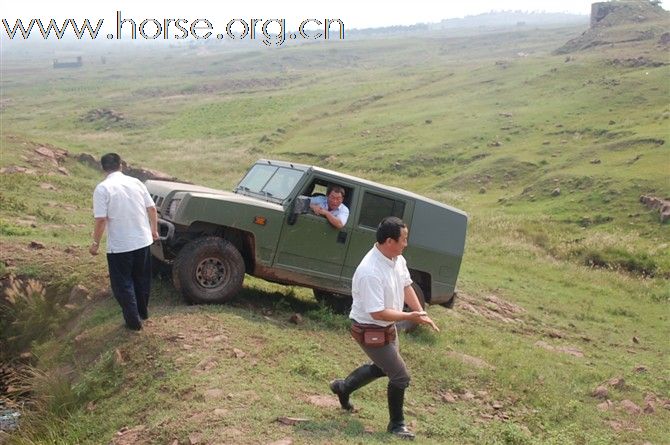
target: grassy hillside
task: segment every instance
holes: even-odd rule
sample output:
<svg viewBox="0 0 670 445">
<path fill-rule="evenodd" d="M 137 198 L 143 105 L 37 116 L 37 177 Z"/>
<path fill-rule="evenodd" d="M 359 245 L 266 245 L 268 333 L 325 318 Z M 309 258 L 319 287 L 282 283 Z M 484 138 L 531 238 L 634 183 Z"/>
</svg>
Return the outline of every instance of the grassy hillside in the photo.
<svg viewBox="0 0 670 445">
<path fill-rule="evenodd" d="M 459 37 L 436 34 L 421 38 L 334 42 L 234 53 L 214 47 L 106 52 L 104 65 L 92 48 L 80 70 L 51 70 L 48 58 L 8 53 L 2 67 L 2 167 L 22 166 L 33 172 L 0 174 L 0 230 L 3 274 L 42 280 L 47 289 L 15 287 L 16 303 L 6 306 L 5 345 L 18 355 L 32 339 L 19 326 L 41 326 L 28 361 L 35 367 L 29 379 L 34 405 L 9 443 L 270 443 L 288 438 L 295 443 L 386 443 L 385 385 L 376 382 L 353 396 L 359 413 L 342 414 L 327 390 L 327 382 L 349 371 L 364 358 L 346 332 L 347 319 L 316 304 L 308 290 L 275 286 L 247 277 L 244 291 L 231 305 L 206 307 L 184 306 L 168 282 L 157 281 L 151 322 L 140 336 L 124 332 L 116 304 L 106 291 L 105 260 L 88 256 L 86 246 L 91 228 L 90 194 L 100 175 L 74 158 L 79 153 L 119 152 L 132 164 L 154 168 L 197 183 L 229 189 L 255 158 L 266 157 L 312 163 L 414 191 L 468 211 L 470 226 L 459 286 L 462 296 L 454 309 L 430 308 L 442 334 L 421 330 L 400 340 L 414 380 L 408 394 L 408 416 L 422 443 L 667 443 L 670 399 L 669 349 L 670 257 L 668 225 L 638 202 L 641 194 L 670 197 L 668 48 L 655 40 L 635 41 L 559 56 L 552 52 L 584 30 L 573 28 L 524 29 Z M 41 145 L 69 151 L 54 162 L 35 152 Z M 76 283 L 88 287 L 91 301 L 69 292 Z M 297 311 L 305 320 L 297 326 L 287 320 Z M 608 390 L 600 399 L 591 394 L 601 384 Z M 37 306 L 42 308 L 42 318 L 27 318 Z"/>
</svg>

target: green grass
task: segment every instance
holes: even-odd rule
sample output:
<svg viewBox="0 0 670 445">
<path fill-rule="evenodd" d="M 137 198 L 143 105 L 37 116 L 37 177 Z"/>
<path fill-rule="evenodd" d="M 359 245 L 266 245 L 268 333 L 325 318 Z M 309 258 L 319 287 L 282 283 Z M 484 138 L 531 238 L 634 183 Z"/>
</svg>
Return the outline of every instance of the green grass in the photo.
<svg viewBox="0 0 670 445">
<path fill-rule="evenodd" d="M 423 443 L 562 444 L 665 443 L 670 416 L 658 403 L 653 414 L 629 415 L 619 409 L 600 411 L 590 391 L 612 377 L 624 377 L 626 386 L 609 391 L 615 405 L 628 398 L 642 407 L 648 394 L 666 397 L 670 390 L 667 355 L 670 262 L 668 226 L 638 202 L 642 193 L 668 198 L 669 66 L 626 68 L 610 62 L 643 54 L 654 61 L 668 59 L 663 49 L 648 42 L 633 42 L 573 54 L 571 60 L 551 53 L 583 29 L 567 28 L 428 36 L 417 41 L 396 38 L 283 48 L 277 51 L 228 52 L 216 49 L 197 55 L 186 49 L 111 51 L 104 66 L 92 56 L 82 70 L 43 70 L 43 54 L 6 57 L 3 66 L 3 97 L 11 100 L 3 112 L 2 167 L 17 165 L 35 170 L 35 174 L 1 174 L 0 207 L 1 273 L 40 278 L 58 290 L 53 310 L 39 319 L 45 335 L 23 341 L 17 350 L 31 347 L 35 407 L 10 443 L 108 443 L 121 428 L 143 426 L 141 438 L 151 443 L 187 442 L 194 433 L 211 442 L 267 443 L 289 437 L 296 443 L 387 443 L 384 382 L 374 383 L 352 396 L 361 411 L 352 415 L 310 402 L 310 396 L 329 396 L 327 381 L 343 376 L 365 359 L 347 333 L 347 318 L 317 304 L 306 289 L 274 285 L 247 276 L 244 290 L 229 306 L 185 306 L 169 284 L 158 280 L 151 305 L 152 322 L 140 336 L 125 332 L 113 297 L 98 297 L 81 312 L 67 307 L 70 286 L 81 283 L 94 290 L 107 286 L 104 257 L 91 258 L 86 251 L 92 225 L 91 192 L 101 175 L 70 157 L 61 163 L 71 174 L 65 177 L 33 150 L 48 143 L 74 154 L 117 151 L 132 164 L 158 169 L 196 183 L 230 189 L 254 159 L 268 157 L 311 163 L 411 190 L 466 210 L 471 218 L 459 286 L 466 299 L 486 308 L 490 294 L 523 308 L 512 321 L 484 318 L 457 304 L 456 309 L 429 308 L 443 333 L 420 330 L 399 340 L 413 378 L 407 398 L 407 416 Z M 82 116 L 101 107 L 123 114 L 120 124 L 82 121 Z M 580 349 L 583 358 L 548 350 L 537 344 Z M 307 422 L 288 427 L 275 421 L 280 416 L 307 418 Z M 474 400 L 443 401 L 444 392 L 475 395 Z M 463 354 L 484 360 L 490 366 L 478 367 L 458 358 Z M 287 322 L 296 311 L 304 316 L 302 325 Z M 49 329 L 54 313 L 62 314 L 60 325 Z M 45 245 L 45 250 L 28 249 L 31 240 Z"/>
</svg>

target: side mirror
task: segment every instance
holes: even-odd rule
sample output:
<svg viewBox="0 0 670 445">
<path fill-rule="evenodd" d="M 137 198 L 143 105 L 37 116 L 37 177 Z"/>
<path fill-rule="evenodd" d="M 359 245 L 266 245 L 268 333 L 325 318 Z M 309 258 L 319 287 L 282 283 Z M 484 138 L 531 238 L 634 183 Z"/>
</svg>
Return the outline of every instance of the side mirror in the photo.
<svg viewBox="0 0 670 445">
<path fill-rule="evenodd" d="M 291 212 L 287 221 L 288 225 L 293 225 L 297 221 L 298 215 L 308 213 L 311 211 L 310 204 L 310 198 L 302 195 L 297 197 L 293 203 L 292 207 Z"/>
</svg>

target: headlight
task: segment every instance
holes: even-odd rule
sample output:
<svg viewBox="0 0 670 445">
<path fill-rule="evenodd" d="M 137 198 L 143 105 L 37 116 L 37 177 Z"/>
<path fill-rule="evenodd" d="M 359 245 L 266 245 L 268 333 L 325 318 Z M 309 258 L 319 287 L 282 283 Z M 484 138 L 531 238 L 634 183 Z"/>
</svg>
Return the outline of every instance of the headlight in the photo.
<svg viewBox="0 0 670 445">
<path fill-rule="evenodd" d="M 166 216 L 168 218 L 173 218 L 181 201 L 181 199 L 174 199 L 170 202 Z"/>
</svg>

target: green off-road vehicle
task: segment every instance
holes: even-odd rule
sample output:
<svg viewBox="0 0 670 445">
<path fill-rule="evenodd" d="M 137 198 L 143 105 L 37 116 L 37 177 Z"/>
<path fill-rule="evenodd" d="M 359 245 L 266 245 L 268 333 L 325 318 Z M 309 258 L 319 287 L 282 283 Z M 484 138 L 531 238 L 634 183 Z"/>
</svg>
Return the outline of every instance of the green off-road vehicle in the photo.
<svg viewBox="0 0 670 445">
<path fill-rule="evenodd" d="M 386 216 L 398 216 L 409 226 L 408 246 L 404 252 L 419 298 L 425 303 L 453 305 L 456 284 L 465 244 L 467 215 L 462 211 L 413 193 L 318 167 L 277 161 L 258 160 L 233 191 L 229 192 L 181 183 L 149 180 L 146 185 L 156 204 L 159 214 L 160 241 L 152 245 L 152 253 L 159 264 L 171 265 L 173 282 L 187 300 L 194 303 L 219 303 L 230 299 L 241 289 L 245 273 L 274 282 L 312 288 L 318 300 L 343 308 L 351 304 L 351 278 L 361 259 L 374 243 L 377 224 Z M 330 184 L 342 186 L 345 191 L 344 203 L 350 210 L 350 216 L 342 229 L 335 229 L 324 217 L 313 214 L 309 206 L 310 198 L 325 193 Z"/>
</svg>

